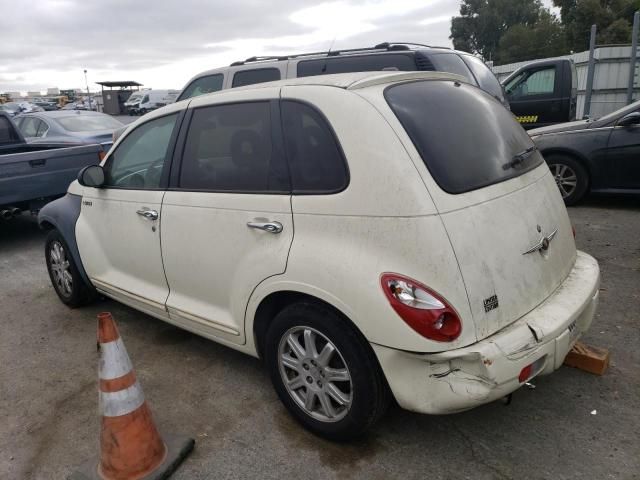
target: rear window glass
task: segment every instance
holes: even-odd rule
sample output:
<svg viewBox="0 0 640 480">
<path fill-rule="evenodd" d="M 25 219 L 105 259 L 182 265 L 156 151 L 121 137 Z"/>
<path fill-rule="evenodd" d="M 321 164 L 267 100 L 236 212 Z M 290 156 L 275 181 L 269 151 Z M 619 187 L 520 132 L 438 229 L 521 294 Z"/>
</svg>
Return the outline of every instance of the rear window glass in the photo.
<svg viewBox="0 0 640 480">
<path fill-rule="evenodd" d="M 233 78 L 232 87 L 238 87 L 261 83 L 280 80 L 281 79 L 280 70 L 275 68 L 266 68 L 262 69 L 247 70 L 236 72 Z"/>
<path fill-rule="evenodd" d="M 496 98 L 497 98 L 504 103 L 504 96 L 502 88 L 500 84 L 495 76 L 483 61 L 476 57 L 469 55 L 462 55 L 461 57 L 471 70 L 476 78 L 481 88 Z"/>
<path fill-rule="evenodd" d="M 216 74 L 200 77 L 195 80 L 185 88 L 179 97 L 178 101 L 221 90 L 223 85 L 223 74 Z"/>
<path fill-rule="evenodd" d="M 109 130 L 121 128 L 123 124 L 117 120 L 107 115 L 88 115 L 76 114 L 72 116 L 59 118 L 56 120 L 65 130 L 73 132 L 83 132 Z"/>
<path fill-rule="evenodd" d="M 319 59 L 300 61 L 297 66 L 297 76 L 302 77 L 327 74 L 369 71 L 395 70 L 406 71 L 414 71 L 417 69 L 415 59 L 413 54 L 400 53 L 402 54 L 377 54 L 361 56 L 328 57 Z"/>
<path fill-rule="evenodd" d="M 538 166 L 543 160 L 539 152 L 528 150 L 533 146 L 533 142 L 508 110 L 499 103 L 477 88 L 464 83 L 448 81 L 420 81 L 391 86 L 385 90 L 385 98 L 408 134 L 435 181 L 446 192 L 456 194 L 480 188 L 518 176 Z"/>
<path fill-rule="evenodd" d="M 435 54 L 431 56 L 431 61 L 439 71 L 451 73 L 463 76 L 472 83 L 477 84 L 469 69 L 463 61 L 457 54 L 451 53 L 443 53 L 441 54 Z"/>
</svg>

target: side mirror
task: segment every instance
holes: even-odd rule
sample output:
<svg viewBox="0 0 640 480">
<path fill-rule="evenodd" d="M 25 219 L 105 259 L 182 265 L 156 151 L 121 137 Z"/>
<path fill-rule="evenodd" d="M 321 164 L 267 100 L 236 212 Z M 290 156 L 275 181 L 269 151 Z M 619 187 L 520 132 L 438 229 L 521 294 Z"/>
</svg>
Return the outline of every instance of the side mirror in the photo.
<svg viewBox="0 0 640 480">
<path fill-rule="evenodd" d="M 640 112 L 633 112 L 626 115 L 618 121 L 617 125 L 627 127 L 639 124 L 640 122 Z"/>
<path fill-rule="evenodd" d="M 90 187 L 99 188 L 104 184 L 105 180 L 105 176 L 103 168 L 99 165 L 92 165 L 83 168 L 80 171 L 77 178 L 80 185 Z"/>
</svg>

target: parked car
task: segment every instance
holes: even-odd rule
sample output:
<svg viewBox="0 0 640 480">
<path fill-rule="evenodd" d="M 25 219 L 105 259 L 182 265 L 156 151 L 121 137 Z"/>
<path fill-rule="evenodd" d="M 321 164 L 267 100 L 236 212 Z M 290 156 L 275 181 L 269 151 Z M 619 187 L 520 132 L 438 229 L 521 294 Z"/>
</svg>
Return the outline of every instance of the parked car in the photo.
<svg viewBox="0 0 640 480">
<path fill-rule="evenodd" d="M 571 122 L 528 131 L 548 164 L 566 204 L 573 205 L 582 199 L 588 192 L 613 193 L 640 193 L 640 102 L 636 102 L 595 120 L 586 120 Z"/>
<path fill-rule="evenodd" d="M 231 90 L 176 103 L 151 113 L 132 124 L 111 149 L 102 165 L 85 168 L 66 196 L 41 210 L 38 223 L 49 231 L 44 253 L 53 286 L 62 302 L 70 306 L 82 305 L 96 291 L 151 315 L 266 361 L 278 396 L 296 419 L 315 433 L 340 440 L 361 434 L 381 416 L 391 395 L 407 410 L 435 414 L 459 412 L 506 396 L 532 378 L 558 369 L 577 338 L 590 327 L 598 299 L 599 266 L 592 257 L 576 250 L 570 222 L 552 176 L 527 135 L 501 103 L 459 76 L 438 72 L 368 72 L 286 80 L 254 88 Z"/>
<path fill-rule="evenodd" d="M 554 59 L 528 63 L 515 71 L 502 82 L 512 111 L 518 120 L 525 129 L 534 128 L 576 120 L 577 92 L 577 77 L 575 65 L 571 59 Z"/>
<path fill-rule="evenodd" d="M 54 112 L 43 112 L 21 115 L 15 118 L 16 123 L 25 138 L 31 143 L 50 143 L 101 144 L 107 151 L 113 141 L 113 132 L 123 127 L 123 123 L 109 115 L 90 111 L 58 111 Z"/>
<path fill-rule="evenodd" d="M 473 84 L 479 86 L 508 107 L 501 85 L 491 71 L 482 60 L 468 53 L 447 48 L 408 43 L 391 43 L 385 42 L 370 48 L 364 48 L 281 56 L 261 57 L 252 57 L 245 60 L 232 63 L 229 67 L 218 68 L 200 73 L 190 80 L 180 94 L 177 101 L 220 90 L 282 79 L 351 72 L 370 71 L 442 71 L 461 75 Z"/>
<path fill-rule="evenodd" d="M 58 110 L 58 105 L 56 102 L 42 101 L 38 101 L 34 102 L 34 104 L 40 107 L 45 111 L 54 111 Z"/>
<path fill-rule="evenodd" d="M 11 116 L 15 116 L 25 112 L 29 112 L 44 111 L 42 108 L 34 104 L 27 102 L 10 102 L 0 105 L 0 110 L 6 113 Z"/>
<path fill-rule="evenodd" d="M 176 90 L 143 90 L 140 95 L 136 95 L 132 100 L 131 96 L 125 103 L 125 107 L 130 115 L 143 115 L 148 112 L 164 106 L 175 101 L 180 91 Z"/>
<path fill-rule="evenodd" d="M 0 111 L 0 218 L 7 221 L 24 210 L 37 211 L 49 201 L 65 195 L 70 183 L 76 178 L 79 170 L 85 166 L 98 164 L 103 157 L 104 151 L 100 145 L 94 145 L 70 147 L 63 144 L 39 144 L 27 143 L 9 116 Z"/>
</svg>

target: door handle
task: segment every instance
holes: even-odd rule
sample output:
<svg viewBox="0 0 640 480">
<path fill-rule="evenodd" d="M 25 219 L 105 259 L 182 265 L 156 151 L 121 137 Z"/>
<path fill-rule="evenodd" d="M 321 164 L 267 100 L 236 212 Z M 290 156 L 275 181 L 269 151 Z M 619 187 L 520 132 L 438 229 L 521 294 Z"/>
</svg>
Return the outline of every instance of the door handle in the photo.
<svg viewBox="0 0 640 480">
<path fill-rule="evenodd" d="M 257 222 L 251 221 L 246 224 L 250 228 L 262 230 L 271 233 L 276 234 L 281 233 L 283 229 L 283 225 L 279 222 L 275 221 L 271 222 L 270 221 L 264 222 Z"/>
<path fill-rule="evenodd" d="M 146 207 L 141 208 L 143 209 L 137 210 L 137 214 L 142 216 L 147 219 L 153 221 L 157 220 L 159 217 L 159 213 L 155 210 L 150 209 Z"/>
</svg>

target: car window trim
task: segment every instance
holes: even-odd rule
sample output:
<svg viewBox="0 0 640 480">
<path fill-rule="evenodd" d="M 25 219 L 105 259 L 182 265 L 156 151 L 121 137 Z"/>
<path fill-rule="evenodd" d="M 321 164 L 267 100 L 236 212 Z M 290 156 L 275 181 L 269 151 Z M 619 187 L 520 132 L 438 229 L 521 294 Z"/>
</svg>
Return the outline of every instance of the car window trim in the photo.
<svg viewBox="0 0 640 480">
<path fill-rule="evenodd" d="M 291 195 L 291 176 L 288 163 L 285 156 L 283 136 L 275 124 L 280 118 L 279 104 L 278 99 L 273 98 L 271 99 L 251 99 L 236 101 L 228 101 L 193 107 L 189 107 L 183 122 L 184 128 L 181 129 L 177 147 L 174 152 L 174 156 L 167 191 L 203 193 L 244 194 L 259 195 Z M 289 186 L 288 190 L 264 190 L 258 191 L 246 190 L 199 189 L 180 187 L 180 175 L 182 168 L 184 153 L 186 146 L 186 142 L 195 111 L 201 109 L 222 106 L 245 104 L 248 103 L 268 103 L 270 107 L 271 121 L 270 127 L 272 142 L 272 154 L 280 153 L 285 162 L 288 174 Z"/>
<path fill-rule="evenodd" d="M 308 107 L 315 111 L 328 128 L 337 147 L 345 170 L 345 184 L 340 188 L 332 190 L 298 190 L 294 189 L 293 180 L 290 173 L 290 183 L 292 195 L 332 195 L 340 193 L 347 189 L 350 184 L 350 170 L 344 151 L 336 133 L 331 123 L 323 112 L 315 105 L 305 100 L 290 98 L 280 98 L 279 103 L 290 102 L 299 103 Z M 283 117 L 280 113 L 283 148 L 285 146 Z M 284 150 L 288 169 L 291 173 L 290 160 L 286 154 L 286 147 Z M 281 104 L 278 109 L 282 112 Z"/>
<path fill-rule="evenodd" d="M 103 169 L 106 169 L 122 143 L 126 138 L 138 129 L 147 124 L 153 121 L 173 115 L 177 115 L 173 130 L 169 142 L 165 159 L 165 163 L 161 174 L 160 183 L 158 188 L 135 188 L 115 186 L 102 186 L 101 189 L 118 190 L 153 191 L 166 191 L 169 181 L 169 175 L 171 168 L 171 164 L 173 160 L 173 155 L 176 145 L 177 136 L 184 118 L 186 109 L 180 109 L 182 110 L 170 112 L 166 114 L 155 117 L 138 125 L 125 136 L 121 140 L 115 149 L 110 154 L 103 166 Z"/>
</svg>

